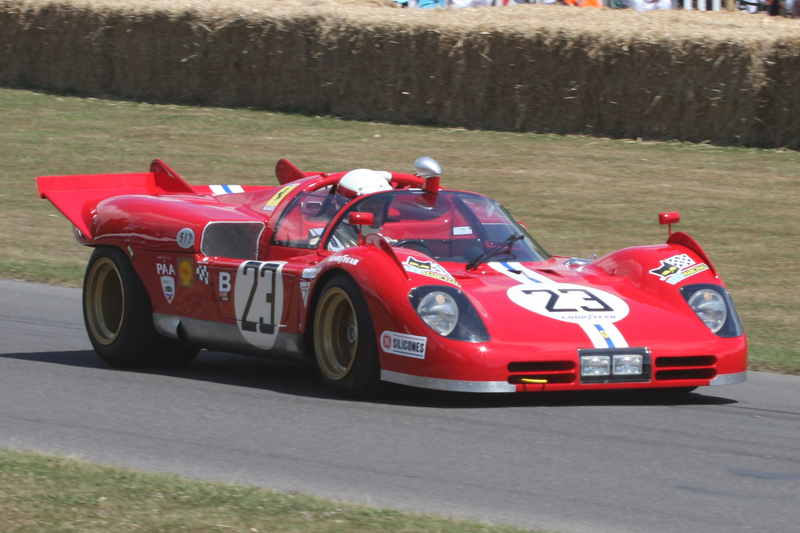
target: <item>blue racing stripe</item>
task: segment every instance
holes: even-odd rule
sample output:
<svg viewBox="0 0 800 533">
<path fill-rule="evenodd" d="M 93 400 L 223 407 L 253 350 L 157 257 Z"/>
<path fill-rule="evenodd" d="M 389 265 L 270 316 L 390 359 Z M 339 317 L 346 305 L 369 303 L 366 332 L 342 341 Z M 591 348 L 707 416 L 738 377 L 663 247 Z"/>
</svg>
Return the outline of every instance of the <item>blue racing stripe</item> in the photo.
<svg viewBox="0 0 800 533">
<path fill-rule="evenodd" d="M 221 185 L 221 186 L 226 193 L 231 193 L 233 192 L 228 185 Z"/>
<path fill-rule="evenodd" d="M 512 273 L 516 273 L 520 272 L 520 275 L 522 275 L 527 279 L 535 283 L 542 283 L 542 281 L 530 277 L 521 272 L 517 269 L 513 268 L 508 262 L 500 262 L 500 264 L 504 266 L 508 271 Z"/>
<path fill-rule="evenodd" d="M 615 346 L 612 340 L 608 334 L 600 324 L 594 324 L 595 327 L 601 335 L 605 340 L 607 344 L 610 348 L 614 348 Z"/>
</svg>

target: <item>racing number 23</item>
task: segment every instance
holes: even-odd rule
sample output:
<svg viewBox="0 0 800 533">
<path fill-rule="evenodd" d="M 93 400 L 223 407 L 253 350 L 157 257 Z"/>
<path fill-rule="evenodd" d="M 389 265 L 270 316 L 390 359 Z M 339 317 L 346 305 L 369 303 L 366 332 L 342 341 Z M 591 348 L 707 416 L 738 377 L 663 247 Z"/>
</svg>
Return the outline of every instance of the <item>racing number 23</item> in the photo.
<svg viewBox="0 0 800 533">
<path fill-rule="evenodd" d="M 252 274 L 252 283 L 247 302 L 241 317 L 242 330 L 273 335 L 276 327 L 275 318 L 277 271 L 280 264 L 249 261 L 243 266 L 242 275 L 246 280 Z M 256 295 L 265 293 L 265 302 L 256 301 L 256 309 L 261 308 L 261 304 L 266 303 L 269 316 L 267 323 L 264 316 L 259 316 L 257 321 L 251 319 L 250 314 Z M 261 283 L 263 291 L 257 291 Z M 264 279 L 269 273 L 269 280 Z M 262 313 L 255 312 L 254 315 Z"/>
<path fill-rule="evenodd" d="M 582 293 L 578 295 L 583 302 L 593 302 L 597 304 L 592 307 L 586 306 L 580 306 L 583 311 L 590 312 L 602 312 L 613 311 L 613 309 L 602 300 L 588 290 L 584 289 L 576 289 L 570 288 L 568 289 L 525 289 L 521 291 L 525 294 L 531 294 L 540 292 L 549 294 L 549 299 L 545 306 L 547 312 L 577 312 L 579 309 L 569 308 L 557 308 L 558 301 L 562 295 L 568 295 L 575 292 Z"/>
</svg>

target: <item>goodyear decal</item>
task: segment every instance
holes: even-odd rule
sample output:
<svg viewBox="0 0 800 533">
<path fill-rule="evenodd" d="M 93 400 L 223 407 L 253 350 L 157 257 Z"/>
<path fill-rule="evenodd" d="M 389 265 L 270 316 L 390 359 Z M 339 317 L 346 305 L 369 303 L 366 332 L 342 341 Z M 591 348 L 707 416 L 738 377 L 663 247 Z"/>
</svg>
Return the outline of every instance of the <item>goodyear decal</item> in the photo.
<svg viewBox="0 0 800 533">
<path fill-rule="evenodd" d="M 516 304 L 530 311 L 552 319 L 576 324 L 582 328 L 595 348 L 629 347 L 627 342 L 614 323 L 626 317 L 630 310 L 626 302 L 617 296 L 595 288 L 578 285 L 558 283 L 515 262 L 488 263 L 492 268 L 522 283 L 512 287 L 507 292 L 509 299 Z"/>
<path fill-rule="evenodd" d="M 409 255 L 404 263 L 403 261 L 403 266 L 406 271 L 426 276 L 458 286 L 459 284 L 449 272 L 436 262 L 417 259 Z"/>
<path fill-rule="evenodd" d="M 660 261 L 661 265 L 649 271 L 652 274 L 658 276 L 661 281 L 665 281 L 670 284 L 674 285 L 685 279 L 698 273 L 709 269 L 708 265 L 704 263 L 697 263 L 686 254 L 679 254 Z"/>
<path fill-rule="evenodd" d="M 267 211 L 271 211 L 275 209 L 280 203 L 297 185 L 287 185 L 280 189 L 264 206 L 263 210 Z"/>
</svg>

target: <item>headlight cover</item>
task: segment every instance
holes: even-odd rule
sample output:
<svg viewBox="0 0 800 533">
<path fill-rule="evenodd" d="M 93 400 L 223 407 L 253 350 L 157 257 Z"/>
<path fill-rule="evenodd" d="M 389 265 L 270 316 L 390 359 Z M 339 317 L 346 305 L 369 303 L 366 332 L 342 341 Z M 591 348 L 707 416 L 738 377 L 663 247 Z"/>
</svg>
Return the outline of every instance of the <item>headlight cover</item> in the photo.
<svg viewBox="0 0 800 533">
<path fill-rule="evenodd" d="M 418 315 L 435 331 L 441 335 L 446 336 L 451 333 L 457 324 L 459 314 L 457 305 L 453 297 L 442 291 L 432 291 L 421 299 L 416 308 Z"/>
<path fill-rule="evenodd" d="M 712 332 L 721 337 L 727 338 L 741 336 L 744 332 L 733 302 L 724 287 L 712 284 L 694 284 L 681 287 L 680 291 L 690 307 L 700 319 Z"/>
<path fill-rule="evenodd" d="M 472 304 L 462 290 L 455 287 L 439 285 L 417 286 L 409 292 L 409 301 L 414 309 L 423 321 L 437 333 L 450 339 L 472 342 L 487 342 L 491 339 L 485 325 Z"/>
</svg>

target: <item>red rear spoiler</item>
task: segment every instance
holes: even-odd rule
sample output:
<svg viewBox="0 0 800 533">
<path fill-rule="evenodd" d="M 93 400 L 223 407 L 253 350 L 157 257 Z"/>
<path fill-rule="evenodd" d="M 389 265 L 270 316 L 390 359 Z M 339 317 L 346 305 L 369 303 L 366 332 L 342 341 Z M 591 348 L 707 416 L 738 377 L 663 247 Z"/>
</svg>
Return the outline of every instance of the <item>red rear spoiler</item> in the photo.
<svg viewBox="0 0 800 533">
<path fill-rule="evenodd" d="M 86 236 L 93 238 L 89 229 L 94 210 L 99 202 L 109 197 L 130 194 L 154 195 L 177 194 L 198 194 L 192 187 L 160 159 L 152 161 L 149 173 L 106 174 L 55 176 L 40 176 L 37 180 L 40 197 L 47 199 Z"/>
</svg>

